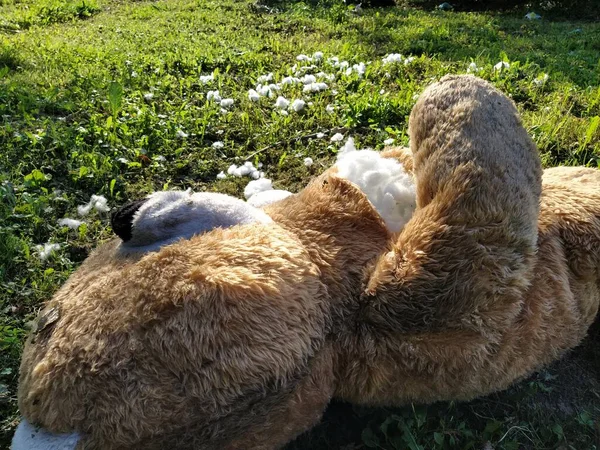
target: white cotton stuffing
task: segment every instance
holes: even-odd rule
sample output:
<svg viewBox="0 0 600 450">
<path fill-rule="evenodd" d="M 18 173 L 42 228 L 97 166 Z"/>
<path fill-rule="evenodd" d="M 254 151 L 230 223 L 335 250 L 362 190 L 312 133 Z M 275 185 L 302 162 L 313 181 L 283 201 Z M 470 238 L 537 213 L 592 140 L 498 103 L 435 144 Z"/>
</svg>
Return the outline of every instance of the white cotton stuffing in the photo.
<svg viewBox="0 0 600 450">
<path fill-rule="evenodd" d="M 402 55 L 398 53 L 393 53 L 385 56 L 382 60 L 383 64 L 387 64 L 403 62 L 403 58 L 404 59 Z"/>
<path fill-rule="evenodd" d="M 299 61 L 311 61 L 311 58 L 309 56 L 302 54 L 301 54 L 296 57 L 296 59 Z"/>
<path fill-rule="evenodd" d="M 58 220 L 58 225 L 61 226 L 66 226 L 71 229 L 77 229 L 85 222 L 70 218 L 64 218 Z"/>
<path fill-rule="evenodd" d="M 220 102 L 220 106 L 223 108 L 228 108 L 234 105 L 234 100 L 231 98 L 225 98 L 227 99 L 222 99 Z"/>
<path fill-rule="evenodd" d="M 207 92 L 206 97 L 208 101 L 214 100 L 215 102 L 219 102 L 221 101 L 221 97 L 219 91 L 217 90 L 212 90 Z"/>
<path fill-rule="evenodd" d="M 199 77 L 200 81 L 204 84 L 206 84 L 214 80 L 214 74 L 211 74 L 207 75 L 202 75 Z"/>
<path fill-rule="evenodd" d="M 212 148 L 219 149 L 223 148 L 224 147 L 224 143 L 221 141 L 216 141 L 212 143 Z"/>
<path fill-rule="evenodd" d="M 92 195 L 90 200 L 87 205 L 82 205 L 78 206 L 77 211 L 80 216 L 86 216 L 92 209 L 96 209 L 99 212 L 107 212 L 111 210 L 107 205 L 107 199 L 103 196 L 96 195 Z"/>
<path fill-rule="evenodd" d="M 283 86 L 299 83 L 302 81 L 300 79 L 296 77 L 289 76 L 284 78 L 281 81 L 281 85 L 285 85 Z"/>
<path fill-rule="evenodd" d="M 244 190 L 244 197 L 247 199 L 251 198 L 255 194 L 272 189 L 272 180 L 265 178 L 261 178 L 256 180 L 250 181 L 247 185 Z"/>
<path fill-rule="evenodd" d="M 54 243 L 46 243 L 43 245 L 38 245 L 37 244 L 36 249 L 38 252 L 38 256 L 41 261 L 46 261 L 52 253 L 60 249 L 60 244 Z"/>
<path fill-rule="evenodd" d="M 176 136 L 179 138 L 183 139 L 188 137 L 188 134 L 183 131 L 184 130 L 179 129 L 178 131 L 177 129 Z"/>
<path fill-rule="evenodd" d="M 300 79 L 302 83 L 306 85 L 307 84 L 315 83 L 317 80 L 315 76 L 311 74 L 306 74 L 308 75 L 305 75 Z"/>
<path fill-rule="evenodd" d="M 314 162 L 312 158 L 308 157 L 306 157 L 303 162 L 306 167 L 310 167 L 312 166 Z"/>
<path fill-rule="evenodd" d="M 333 142 L 339 142 L 343 140 L 344 136 L 340 133 L 337 133 L 333 135 L 330 140 Z"/>
<path fill-rule="evenodd" d="M 220 180 L 223 179 L 224 179 L 228 176 L 222 171 L 220 172 L 218 173 L 220 174 L 217 174 L 216 178 Z"/>
<path fill-rule="evenodd" d="M 510 64 L 508 62 L 504 61 L 500 61 L 493 67 L 495 71 L 501 71 L 502 69 L 506 69 L 510 68 Z"/>
<path fill-rule="evenodd" d="M 313 60 L 318 61 L 322 60 L 324 55 L 323 52 L 319 51 L 318 51 L 314 53 L 312 57 Z"/>
<path fill-rule="evenodd" d="M 276 101 L 275 103 L 275 107 L 280 109 L 284 109 L 288 108 L 290 104 L 289 100 L 288 100 L 282 96 L 279 96 Z"/>
<path fill-rule="evenodd" d="M 335 109 L 335 107 L 333 105 L 329 104 L 326 107 L 326 111 L 329 115 L 330 114 L 334 113 Z"/>
<path fill-rule="evenodd" d="M 262 84 L 273 80 L 273 73 L 268 73 L 270 74 L 259 76 L 256 82 Z"/>
<path fill-rule="evenodd" d="M 260 95 L 256 90 L 252 89 L 251 88 L 248 92 L 248 98 L 252 101 L 254 102 L 259 101 L 260 97 Z"/>
<path fill-rule="evenodd" d="M 395 141 L 395 139 L 393 138 L 389 138 L 385 140 L 384 139 L 384 144 L 387 145 L 392 145 Z"/>
<path fill-rule="evenodd" d="M 249 176 L 254 179 L 258 179 L 263 177 L 264 173 L 259 171 L 258 168 L 254 167 L 253 162 L 247 162 L 242 165 L 238 166 L 234 164 L 230 165 L 227 170 L 227 174 L 237 177 Z"/>
<path fill-rule="evenodd" d="M 399 232 L 411 218 L 416 206 L 416 194 L 414 182 L 412 178 L 398 161 L 394 159 L 383 158 L 380 153 L 372 150 L 356 150 L 353 139 L 349 138 L 343 147 L 339 150 L 336 165 L 339 176 L 348 180 L 357 185 L 367 197 L 392 232 Z"/>
<path fill-rule="evenodd" d="M 467 73 L 476 73 L 482 70 L 482 68 L 478 67 L 476 63 L 475 62 L 471 62 L 468 67 L 467 69 Z"/>
<path fill-rule="evenodd" d="M 316 83 L 305 84 L 304 89 L 303 87 L 303 92 L 319 92 L 327 89 L 328 87 L 327 83 L 321 82 L 314 82 Z"/>
<path fill-rule="evenodd" d="M 304 100 L 300 99 L 295 99 L 291 104 L 291 108 L 296 112 L 303 110 L 306 104 L 306 103 Z"/>
</svg>

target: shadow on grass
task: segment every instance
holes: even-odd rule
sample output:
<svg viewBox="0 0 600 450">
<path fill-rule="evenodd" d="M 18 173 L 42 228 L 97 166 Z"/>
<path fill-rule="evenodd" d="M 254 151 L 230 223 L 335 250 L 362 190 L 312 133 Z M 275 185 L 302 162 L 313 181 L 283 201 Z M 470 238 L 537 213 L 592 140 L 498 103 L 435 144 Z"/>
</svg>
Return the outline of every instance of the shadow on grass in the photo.
<svg viewBox="0 0 600 450">
<path fill-rule="evenodd" d="M 352 450 L 373 447 L 384 449 L 401 449 L 410 448 L 405 439 L 407 433 L 412 435 L 422 448 L 449 449 L 513 448 L 523 450 L 554 447 L 563 442 L 565 449 L 591 449 L 600 447 L 600 320 L 597 320 L 583 344 L 548 368 L 505 391 L 466 403 L 444 402 L 426 406 L 407 406 L 403 408 L 364 408 L 337 401 L 332 402 L 318 425 L 286 446 L 284 450 Z M 484 447 L 488 441 L 492 446 Z"/>
</svg>

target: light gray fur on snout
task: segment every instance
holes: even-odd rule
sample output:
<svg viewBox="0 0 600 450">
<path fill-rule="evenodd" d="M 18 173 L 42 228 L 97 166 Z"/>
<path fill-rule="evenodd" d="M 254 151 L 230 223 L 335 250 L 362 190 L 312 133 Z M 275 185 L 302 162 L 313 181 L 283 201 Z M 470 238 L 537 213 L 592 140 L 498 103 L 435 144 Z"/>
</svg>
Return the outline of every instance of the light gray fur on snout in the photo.
<svg viewBox="0 0 600 450">
<path fill-rule="evenodd" d="M 261 210 L 239 199 L 224 194 L 214 193 L 194 193 L 188 191 L 169 191 L 157 192 L 150 195 L 145 203 L 135 212 L 132 223 L 132 238 L 121 245 L 124 250 L 143 251 L 155 250 L 167 244 L 218 228 L 227 228 L 238 224 L 261 223 L 269 223 L 273 220 Z"/>
<path fill-rule="evenodd" d="M 76 446 L 80 439 L 80 435 L 76 433 L 55 434 L 47 431 L 42 428 L 38 428 L 30 424 L 27 420 L 23 419 L 17 428 L 12 441 L 11 450 L 75 450 Z"/>
</svg>

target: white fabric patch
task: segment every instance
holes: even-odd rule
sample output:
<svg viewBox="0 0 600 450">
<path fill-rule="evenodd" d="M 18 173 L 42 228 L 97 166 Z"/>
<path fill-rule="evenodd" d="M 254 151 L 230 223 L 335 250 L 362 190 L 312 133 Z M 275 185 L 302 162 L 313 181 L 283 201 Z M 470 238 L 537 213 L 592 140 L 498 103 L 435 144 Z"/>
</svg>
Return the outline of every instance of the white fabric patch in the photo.
<svg viewBox="0 0 600 450">
<path fill-rule="evenodd" d="M 138 251 L 151 251 L 178 240 L 188 238 L 216 228 L 225 228 L 240 224 L 259 223 L 271 223 L 272 219 L 267 214 L 243 201 L 224 194 L 214 193 L 193 193 L 189 191 L 166 191 L 153 193 L 134 215 L 132 223 L 132 237 L 129 241 L 122 243 L 123 248 Z"/>
<path fill-rule="evenodd" d="M 27 420 L 23 419 L 17 428 L 12 441 L 11 450 L 75 450 L 77 444 L 80 439 L 79 433 L 59 434 L 50 433 L 42 428 L 37 428 L 31 425 Z"/>
<path fill-rule="evenodd" d="M 339 153 L 336 164 L 339 176 L 357 185 L 366 196 L 385 222 L 389 230 L 393 232 L 399 232 L 411 218 L 416 207 L 416 191 L 414 181 L 397 160 L 389 158 L 383 158 L 380 153 L 372 150 L 356 150 L 353 141 L 350 137 Z"/>
</svg>

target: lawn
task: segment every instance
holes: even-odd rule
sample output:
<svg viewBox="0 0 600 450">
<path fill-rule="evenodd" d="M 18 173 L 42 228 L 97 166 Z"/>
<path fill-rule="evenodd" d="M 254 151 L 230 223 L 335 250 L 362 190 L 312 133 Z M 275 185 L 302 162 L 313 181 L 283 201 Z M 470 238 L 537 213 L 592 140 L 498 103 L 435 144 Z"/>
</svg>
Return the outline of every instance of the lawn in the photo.
<svg viewBox="0 0 600 450">
<path fill-rule="evenodd" d="M 218 191 L 240 196 L 250 178 L 217 175 L 249 160 L 279 187 L 294 191 L 333 162 L 341 143 L 330 140 L 338 133 L 355 139 L 358 147 L 383 148 L 385 142 L 407 144 L 407 119 L 416 97 L 426 85 L 445 74 L 471 72 L 489 80 L 514 99 L 547 167 L 561 164 L 600 167 L 600 24 L 525 19 L 522 14 L 463 13 L 403 7 L 356 11 L 337 0 L 317 4 L 296 2 L 259 3 L 245 0 L 139 0 L 0 0 L 0 448 L 7 447 L 18 418 L 16 391 L 20 351 L 31 322 L 43 301 L 49 298 L 95 245 L 111 236 L 108 214 L 96 209 L 81 217 L 76 208 L 89 202 L 92 195 L 103 195 L 111 208 L 155 190 L 177 188 Z M 600 337 L 598 326 L 587 341 L 564 360 L 505 392 L 472 402 L 373 410 L 336 403 L 329 409 L 321 426 L 290 444 L 289 449 L 571 449 L 600 449 L 600 349 L 591 341 Z M 290 108 L 276 107 L 278 95 L 290 101 Z M 62 218 L 78 219 L 82 224 L 60 225 Z M 291 108 L 292 101 L 302 99 L 305 107 Z"/>
</svg>

